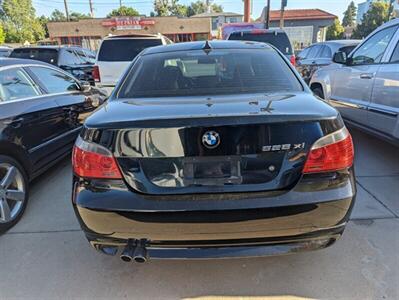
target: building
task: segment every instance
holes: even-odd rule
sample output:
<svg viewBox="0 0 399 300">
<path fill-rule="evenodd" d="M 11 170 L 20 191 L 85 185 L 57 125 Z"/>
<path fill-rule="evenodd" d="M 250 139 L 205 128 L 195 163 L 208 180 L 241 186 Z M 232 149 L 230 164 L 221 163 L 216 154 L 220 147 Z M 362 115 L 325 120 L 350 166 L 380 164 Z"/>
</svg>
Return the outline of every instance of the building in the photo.
<svg viewBox="0 0 399 300">
<path fill-rule="evenodd" d="M 284 11 L 284 29 L 287 33 L 295 49 L 302 49 L 314 43 L 325 41 L 327 28 L 333 24 L 337 16 L 320 9 L 291 9 Z M 270 27 L 280 27 L 280 10 L 272 10 L 270 13 Z M 264 12 L 257 22 L 264 22 Z"/>
<path fill-rule="evenodd" d="M 359 24 L 362 22 L 363 17 L 369 9 L 372 3 L 375 2 L 380 1 L 384 1 L 388 3 L 391 1 L 389 0 L 365 0 L 367 1 L 358 4 L 357 8 L 357 12 L 356 23 Z M 395 2 L 398 2 L 398 0 L 395 0 Z"/>
<path fill-rule="evenodd" d="M 210 39 L 211 35 L 211 30 L 212 26 L 210 17 L 196 18 L 181 18 L 174 16 L 168 17 L 132 17 L 100 18 L 86 19 L 70 22 L 48 22 L 49 39 L 53 41 L 57 41 L 59 44 L 72 45 L 79 45 L 93 50 L 98 49 L 99 44 L 103 38 L 112 34 L 116 35 L 127 34 L 141 34 L 145 33 L 152 34 L 161 33 L 176 42 Z"/>
<path fill-rule="evenodd" d="M 243 16 L 244 15 L 235 13 L 229 12 L 223 12 L 219 13 L 204 13 L 195 15 L 190 18 L 211 18 L 212 26 L 212 36 L 215 37 L 219 36 L 219 31 L 221 28 L 223 24 L 230 23 L 238 23 L 243 22 Z"/>
</svg>

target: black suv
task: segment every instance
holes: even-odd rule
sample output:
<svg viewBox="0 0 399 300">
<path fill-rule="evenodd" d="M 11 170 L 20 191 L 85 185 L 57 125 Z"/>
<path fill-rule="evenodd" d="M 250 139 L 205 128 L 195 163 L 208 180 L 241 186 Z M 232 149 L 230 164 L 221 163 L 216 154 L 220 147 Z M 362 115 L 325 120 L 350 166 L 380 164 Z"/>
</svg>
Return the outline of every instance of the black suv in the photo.
<svg viewBox="0 0 399 300">
<path fill-rule="evenodd" d="M 92 73 L 95 60 L 95 53 L 87 49 L 76 46 L 37 46 L 35 47 L 23 47 L 14 49 L 10 55 L 11 58 L 18 58 L 38 60 L 44 62 L 57 66 L 73 75 L 73 76 L 82 81 L 87 81 L 94 85 L 94 80 L 92 76 Z"/>
</svg>

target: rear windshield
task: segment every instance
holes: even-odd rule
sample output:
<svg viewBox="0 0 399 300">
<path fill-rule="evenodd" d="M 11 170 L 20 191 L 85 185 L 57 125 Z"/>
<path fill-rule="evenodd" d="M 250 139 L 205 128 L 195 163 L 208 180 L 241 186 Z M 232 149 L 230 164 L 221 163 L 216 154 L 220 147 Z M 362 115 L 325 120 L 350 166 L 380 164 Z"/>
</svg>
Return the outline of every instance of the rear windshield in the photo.
<svg viewBox="0 0 399 300">
<path fill-rule="evenodd" d="M 58 59 L 58 50 L 56 49 L 31 49 L 27 48 L 29 49 L 14 49 L 10 56 L 11 57 L 15 58 L 32 59 L 37 60 L 55 65 L 57 65 Z"/>
<path fill-rule="evenodd" d="M 270 49 L 245 49 L 213 50 L 207 54 L 201 50 L 176 52 L 146 55 L 139 58 L 130 71 L 117 94 L 117 98 L 158 97 L 208 95 L 246 93 L 263 93 L 288 91 L 292 92 L 304 90 L 301 85 L 287 64 L 275 50 Z"/>
<path fill-rule="evenodd" d="M 110 39 L 103 41 L 99 51 L 98 60 L 101 61 L 131 61 L 143 50 L 148 47 L 157 46 L 162 44 L 162 39 Z"/>
<path fill-rule="evenodd" d="M 293 55 L 292 47 L 287 35 L 281 32 L 279 33 L 274 32 L 266 33 L 262 33 L 240 32 L 235 32 L 230 35 L 229 40 L 239 40 L 254 41 L 259 42 L 268 43 L 274 46 L 285 55 Z"/>
</svg>

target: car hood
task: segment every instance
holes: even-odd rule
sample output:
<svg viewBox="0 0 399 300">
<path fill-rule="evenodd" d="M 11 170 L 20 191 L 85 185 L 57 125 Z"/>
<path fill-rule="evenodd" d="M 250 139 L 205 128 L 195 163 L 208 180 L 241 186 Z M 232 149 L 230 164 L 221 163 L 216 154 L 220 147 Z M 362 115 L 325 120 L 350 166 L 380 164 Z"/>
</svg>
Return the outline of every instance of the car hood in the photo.
<svg viewBox="0 0 399 300">
<path fill-rule="evenodd" d="M 317 99 L 311 94 L 307 92 L 297 93 L 244 94 L 240 95 L 200 96 L 126 99 L 112 99 L 108 101 L 86 120 L 86 126 L 97 128 L 101 127 L 114 128 L 130 126 L 156 126 L 163 123 L 159 126 L 171 126 L 179 123 L 186 124 L 188 118 L 193 122 L 197 119 L 207 119 L 212 125 L 220 119 L 225 124 L 234 124 L 268 122 L 297 121 L 305 121 L 336 118 L 338 114 L 336 110 L 323 101 Z"/>
</svg>

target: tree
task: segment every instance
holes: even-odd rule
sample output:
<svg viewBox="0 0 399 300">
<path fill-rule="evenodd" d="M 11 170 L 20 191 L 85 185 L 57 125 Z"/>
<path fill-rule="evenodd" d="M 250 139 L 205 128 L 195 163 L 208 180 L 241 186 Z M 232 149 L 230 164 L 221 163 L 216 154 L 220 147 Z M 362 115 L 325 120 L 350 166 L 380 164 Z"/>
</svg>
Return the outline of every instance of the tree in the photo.
<svg viewBox="0 0 399 300">
<path fill-rule="evenodd" d="M 389 18 L 389 4 L 385 2 L 379 1 L 372 3 L 369 9 L 363 17 L 362 23 L 357 26 L 353 33 L 352 37 L 357 39 L 361 39 L 367 36 L 378 27 L 385 23 Z"/>
<path fill-rule="evenodd" d="M 154 11 L 156 16 L 168 16 L 169 14 L 169 0 L 155 0 L 154 3 Z"/>
<path fill-rule="evenodd" d="M 192 2 L 188 7 L 188 14 L 186 15 L 190 16 L 207 12 L 207 7 L 205 2 L 200 0 L 195 1 L 197 2 Z M 214 12 L 218 13 L 223 12 L 223 7 L 214 3 L 215 4 L 212 4 L 210 8 L 211 12 Z"/>
<path fill-rule="evenodd" d="M 88 19 L 92 18 L 90 14 L 84 14 L 77 12 L 71 12 L 69 16 L 71 21 L 77 21 L 83 19 Z"/>
<path fill-rule="evenodd" d="M 0 23 L 0 44 L 3 44 L 5 41 L 5 36 L 3 28 L 3 27 Z"/>
<path fill-rule="evenodd" d="M 107 16 L 107 18 L 122 16 L 138 16 L 140 15 L 138 11 L 132 7 L 122 6 L 117 9 L 112 10 Z"/>
<path fill-rule="evenodd" d="M 57 9 L 55 9 L 51 14 L 49 20 L 55 22 L 60 22 L 65 21 L 67 20 L 65 14 L 59 10 Z"/>
<path fill-rule="evenodd" d="M 343 27 L 338 19 L 335 19 L 333 25 L 329 26 L 327 30 L 326 37 L 327 40 L 333 40 L 342 39 L 344 34 L 345 29 Z"/>
<path fill-rule="evenodd" d="M 355 23 L 356 13 L 357 15 L 357 9 L 354 2 L 352 1 L 351 1 L 347 9 L 344 13 L 344 16 L 342 21 L 342 25 L 345 27 L 353 27 Z"/>
<path fill-rule="evenodd" d="M 43 38 L 44 36 L 44 31 L 42 26 L 39 21 L 35 16 L 35 11 L 32 5 L 32 0 L 2 0 L 2 8 L 0 12 L 0 16 L 6 37 L 6 42 L 17 43 L 24 43 L 25 41 L 34 42 Z"/>
<path fill-rule="evenodd" d="M 41 25 L 44 31 L 45 37 L 46 38 L 50 37 L 49 36 L 47 25 L 48 21 L 49 23 L 49 18 L 45 17 L 47 16 L 42 15 L 41 17 L 37 18 L 37 19 Z"/>
</svg>

